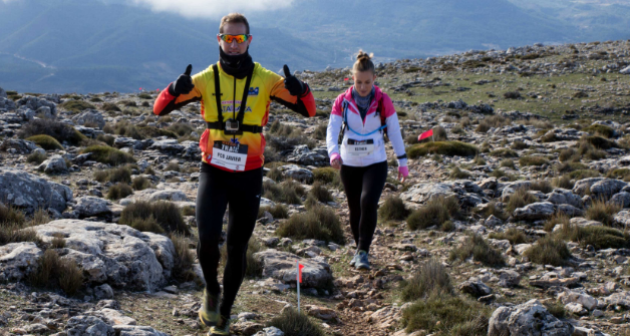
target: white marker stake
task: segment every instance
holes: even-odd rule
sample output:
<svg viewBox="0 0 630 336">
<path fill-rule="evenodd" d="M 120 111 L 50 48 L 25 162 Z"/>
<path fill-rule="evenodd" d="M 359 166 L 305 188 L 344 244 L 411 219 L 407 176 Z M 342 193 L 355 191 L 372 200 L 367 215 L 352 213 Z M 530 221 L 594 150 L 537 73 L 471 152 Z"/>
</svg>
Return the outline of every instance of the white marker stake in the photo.
<svg viewBox="0 0 630 336">
<path fill-rule="evenodd" d="M 299 262 L 300 261 L 296 260 L 296 271 L 297 289 L 298 307 L 298 314 L 300 311 L 300 273 Z"/>
</svg>

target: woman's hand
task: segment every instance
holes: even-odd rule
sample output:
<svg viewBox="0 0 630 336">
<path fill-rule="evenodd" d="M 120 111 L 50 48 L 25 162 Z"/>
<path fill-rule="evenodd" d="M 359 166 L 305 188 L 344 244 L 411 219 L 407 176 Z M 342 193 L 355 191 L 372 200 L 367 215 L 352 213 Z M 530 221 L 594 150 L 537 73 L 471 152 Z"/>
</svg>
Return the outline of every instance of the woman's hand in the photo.
<svg viewBox="0 0 630 336">
<path fill-rule="evenodd" d="M 330 164 L 333 168 L 338 169 L 340 169 L 342 164 L 342 160 L 339 154 L 338 153 L 334 153 L 330 158 Z"/>
<path fill-rule="evenodd" d="M 406 166 L 399 166 L 398 169 L 398 179 L 402 182 L 400 183 L 404 183 L 409 174 L 408 167 Z"/>
</svg>

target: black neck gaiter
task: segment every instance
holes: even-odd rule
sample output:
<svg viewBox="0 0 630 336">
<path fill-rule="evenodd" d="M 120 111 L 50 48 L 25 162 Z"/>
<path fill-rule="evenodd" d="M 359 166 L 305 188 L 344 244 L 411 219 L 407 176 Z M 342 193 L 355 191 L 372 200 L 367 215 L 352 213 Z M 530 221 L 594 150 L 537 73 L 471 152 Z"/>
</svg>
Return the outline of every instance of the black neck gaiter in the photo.
<svg viewBox="0 0 630 336">
<path fill-rule="evenodd" d="M 229 55 L 224 52 L 220 46 L 220 63 L 222 68 L 226 73 L 239 79 L 245 78 L 249 73 L 254 64 L 250 55 L 249 56 L 248 49 L 245 53 L 238 55 Z"/>
</svg>

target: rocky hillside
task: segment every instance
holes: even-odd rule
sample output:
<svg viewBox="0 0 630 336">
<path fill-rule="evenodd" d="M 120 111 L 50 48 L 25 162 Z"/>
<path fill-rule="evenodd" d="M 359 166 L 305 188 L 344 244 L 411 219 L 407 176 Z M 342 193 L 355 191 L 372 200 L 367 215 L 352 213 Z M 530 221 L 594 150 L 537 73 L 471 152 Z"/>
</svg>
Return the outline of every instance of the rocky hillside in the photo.
<svg viewBox="0 0 630 336">
<path fill-rule="evenodd" d="M 333 98 L 352 84 L 347 68 L 297 74 L 310 84 L 317 98 L 318 116 L 307 120 L 274 104 L 265 134 L 267 140 L 264 190 L 258 224 L 249 247 L 247 277 L 235 304 L 232 333 L 239 335 L 299 335 L 296 325 L 308 326 L 310 335 L 628 335 L 630 301 L 629 236 L 630 215 L 630 40 L 553 46 L 537 45 L 501 51 L 472 52 L 435 58 L 404 60 L 378 65 L 378 83 L 394 100 L 408 146 L 410 177 L 403 185 L 397 181 L 391 147 L 389 175 L 379 210 L 379 222 L 371 254 L 373 270 L 359 272 L 347 266 L 354 252 L 348 221 L 348 208 L 337 172 L 329 167 L 324 139 Z M 200 163 L 197 141 L 205 125 L 199 116 L 199 103 L 158 119 L 150 111 L 157 92 L 131 94 L 48 95 L 0 90 L 0 293 L 0 335 L 200 335 L 206 332 L 196 318 L 204 283 L 195 254 L 197 229 L 194 214 Z M 298 258 L 304 265 L 301 316 L 293 312 L 297 302 L 294 262 Z M 417 142 L 419 133 L 433 128 L 435 141 Z"/>
</svg>

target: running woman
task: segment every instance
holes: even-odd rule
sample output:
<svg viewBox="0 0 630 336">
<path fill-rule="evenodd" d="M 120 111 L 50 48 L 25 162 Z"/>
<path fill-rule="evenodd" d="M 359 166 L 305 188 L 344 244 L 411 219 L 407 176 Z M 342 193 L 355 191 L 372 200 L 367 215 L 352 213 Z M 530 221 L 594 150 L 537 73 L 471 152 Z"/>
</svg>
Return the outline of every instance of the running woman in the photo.
<svg viewBox="0 0 630 336">
<path fill-rule="evenodd" d="M 353 75 L 354 85 L 345 92 L 337 97 L 333 105 L 327 130 L 327 146 L 331 166 L 340 170 L 340 174 L 347 198 L 350 212 L 350 223 L 357 250 L 350 264 L 358 269 L 370 269 L 368 254 L 377 222 L 377 207 L 387 176 L 387 157 L 385 149 L 384 134 L 387 133 L 398 159 L 398 177 L 403 182 L 408 175 L 407 158 L 396 112 L 389 96 L 382 92 L 374 83 L 376 79 L 375 69 L 370 55 L 360 51 L 353 67 Z M 338 138 L 343 126 L 343 138 L 339 144 Z"/>
<path fill-rule="evenodd" d="M 270 101 L 275 101 L 282 104 L 306 117 L 313 117 L 316 111 L 315 100 L 307 85 L 290 74 L 288 67 L 284 66 L 285 78 L 272 72 L 253 62 L 248 52 L 252 37 L 247 19 L 242 14 L 234 13 L 222 18 L 217 38 L 220 56 L 217 63 L 191 77 L 192 65 L 188 66 L 185 73 L 161 92 L 154 105 L 154 113 L 161 116 L 192 102 L 201 101 L 201 116 L 208 125 L 201 137 L 200 148 L 203 156 L 196 208 L 196 216 L 199 236 L 198 255 L 206 283 L 202 307 L 199 312 L 200 321 L 207 326 L 211 326 L 210 335 L 229 335 L 229 320 L 233 304 L 244 277 L 248 242 L 253 232 L 257 217 L 262 189 L 265 137 L 262 132 L 268 121 Z M 223 294 L 217 279 L 217 270 L 220 257 L 219 243 L 221 238 L 223 218 L 229 204 L 229 219 L 227 231 L 227 261 L 223 278 Z"/>
</svg>

